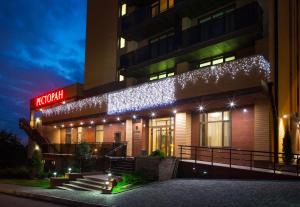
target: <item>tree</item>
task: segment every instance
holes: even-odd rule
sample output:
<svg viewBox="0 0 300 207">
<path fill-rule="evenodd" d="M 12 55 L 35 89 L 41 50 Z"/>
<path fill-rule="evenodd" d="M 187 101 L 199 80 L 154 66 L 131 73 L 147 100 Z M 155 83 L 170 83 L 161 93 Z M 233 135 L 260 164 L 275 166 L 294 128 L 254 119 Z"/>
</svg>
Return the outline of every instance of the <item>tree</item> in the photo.
<svg viewBox="0 0 300 207">
<path fill-rule="evenodd" d="M 3 130 L 1 131 L 0 132 L 0 164 L 1 168 L 7 168 L 25 166 L 27 161 L 27 155 L 26 148 L 21 142 L 19 138 L 15 135 L 4 130 Z"/>
<path fill-rule="evenodd" d="M 285 132 L 285 134 L 283 140 L 283 157 L 284 163 L 288 165 L 292 163 L 293 159 L 292 144 L 292 139 L 290 133 L 289 128 L 287 125 Z"/>
</svg>

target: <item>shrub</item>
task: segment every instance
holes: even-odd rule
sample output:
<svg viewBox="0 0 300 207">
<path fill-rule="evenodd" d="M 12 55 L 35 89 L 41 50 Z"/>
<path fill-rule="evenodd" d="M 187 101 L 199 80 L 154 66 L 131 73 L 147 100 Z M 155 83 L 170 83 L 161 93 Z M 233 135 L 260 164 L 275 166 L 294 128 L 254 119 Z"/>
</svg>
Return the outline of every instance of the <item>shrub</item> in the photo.
<svg viewBox="0 0 300 207">
<path fill-rule="evenodd" d="M 155 150 L 157 151 L 153 151 L 150 156 L 152 157 L 156 157 L 163 158 L 165 157 L 165 153 L 160 150 Z"/>
<path fill-rule="evenodd" d="M 41 158 L 41 154 L 40 150 L 34 150 L 31 161 L 31 171 L 32 177 L 36 177 L 41 178 L 44 176 L 44 165 Z"/>
<path fill-rule="evenodd" d="M 31 178 L 30 171 L 28 168 L 23 166 L 24 167 L 18 167 L 10 168 L 0 169 L 0 177 L 3 178 L 14 178 L 23 179 L 27 179 Z"/>
<path fill-rule="evenodd" d="M 293 159 L 292 144 L 291 142 L 292 140 L 289 130 L 288 126 L 287 125 L 285 132 L 285 134 L 283 140 L 283 157 L 284 163 L 288 165 L 292 163 Z"/>
</svg>

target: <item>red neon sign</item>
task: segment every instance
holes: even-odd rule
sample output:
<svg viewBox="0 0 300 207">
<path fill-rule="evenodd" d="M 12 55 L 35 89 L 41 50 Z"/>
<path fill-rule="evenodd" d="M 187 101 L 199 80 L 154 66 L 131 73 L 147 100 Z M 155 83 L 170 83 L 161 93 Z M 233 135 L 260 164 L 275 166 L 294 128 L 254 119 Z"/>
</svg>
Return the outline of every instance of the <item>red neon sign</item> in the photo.
<svg viewBox="0 0 300 207">
<path fill-rule="evenodd" d="M 52 105 L 53 104 L 64 100 L 65 96 L 65 94 L 64 89 L 60 89 L 43 95 L 33 99 L 32 106 L 35 108 L 40 108 L 46 106 Z"/>
</svg>

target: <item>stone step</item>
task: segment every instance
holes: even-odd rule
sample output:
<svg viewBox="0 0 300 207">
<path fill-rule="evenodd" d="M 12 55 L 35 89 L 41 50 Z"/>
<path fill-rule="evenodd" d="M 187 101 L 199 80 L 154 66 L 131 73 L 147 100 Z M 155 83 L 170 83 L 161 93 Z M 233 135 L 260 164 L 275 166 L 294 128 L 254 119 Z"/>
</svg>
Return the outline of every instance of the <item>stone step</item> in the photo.
<svg viewBox="0 0 300 207">
<path fill-rule="evenodd" d="M 71 184 L 81 187 L 85 188 L 90 189 L 101 191 L 106 189 L 106 185 L 99 185 L 99 184 L 97 185 L 91 184 L 84 181 L 70 181 L 70 185 Z"/>
<path fill-rule="evenodd" d="M 92 182 L 96 182 L 100 183 L 105 182 L 109 179 L 108 178 L 107 176 L 102 178 L 94 177 L 90 177 L 86 176 L 82 179 L 85 179 Z M 76 179 L 79 180 L 81 179 Z"/>
<path fill-rule="evenodd" d="M 57 189 L 66 190 L 70 191 L 74 191 L 75 190 L 64 186 L 56 186 Z"/>
<path fill-rule="evenodd" d="M 64 187 L 70 188 L 74 190 L 85 191 L 94 191 L 94 189 L 83 187 L 77 186 L 79 185 L 69 184 L 63 184 L 63 188 Z"/>
<path fill-rule="evenodd" d="M 97 181 L 89 179 L 83 178 L 84 179 L 79 179 L 75 180 L 78 181 L 89 184 L 94 185 L 100 185 L 104 186 L 106 181 L 100 181 L 102 182 L 98 181 Z"/>
</svg>

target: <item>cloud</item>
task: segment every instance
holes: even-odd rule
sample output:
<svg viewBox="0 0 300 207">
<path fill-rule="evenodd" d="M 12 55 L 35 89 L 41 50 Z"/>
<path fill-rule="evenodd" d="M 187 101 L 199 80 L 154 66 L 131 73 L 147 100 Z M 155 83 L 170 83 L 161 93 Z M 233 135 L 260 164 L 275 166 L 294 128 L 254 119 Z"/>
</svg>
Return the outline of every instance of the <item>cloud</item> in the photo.
<svg viewBox="0 0 300 207">
<path fill-rule="evenodd" d="M 47 91 L 77 82 L 83 82 L 83 77 L 85 46 L 86 4 L 86 0 L 24 0 L 16 0 L 12 1 L 0 1 L 0 105 L 0 129 L 4 128 L 16 133 L 22 137 L 26 137 L 18 128 L 18 118 L 23 117 L 29 117 L 29 100 L 34 97 Z"/>
</svg>

